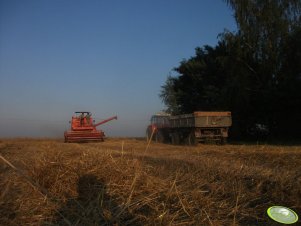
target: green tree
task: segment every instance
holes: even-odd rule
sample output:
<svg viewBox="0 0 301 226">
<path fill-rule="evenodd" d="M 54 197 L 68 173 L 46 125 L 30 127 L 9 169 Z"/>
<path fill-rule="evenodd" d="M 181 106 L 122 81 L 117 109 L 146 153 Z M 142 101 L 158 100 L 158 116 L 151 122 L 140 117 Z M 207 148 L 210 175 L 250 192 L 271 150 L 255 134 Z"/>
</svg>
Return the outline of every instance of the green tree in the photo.
<svg viewBox="0 0 301 226">
<path fill-rule="evenodd" d="M 267 126 L 272 134 L 276 134 L 282 131 L 281 135 L 290 134 L 284 127 L 283 119 L 288 117 L 293 118 L 296 114 L 295 107 L 291 104 L 291 100 L 299 96 L 300 91 L 298 91 L 299 84 L 298 80 L 291 78 L 298 76 L 297 64 L 292 65 L 292 62 L 286 63 L 290 51 L 297 52 L 301 50 L 295 48 L 296 40 L 292 41 L 292 36 L 299 36 L 295 31 L 299 29 L 301 25 L 301 19 L 300 15 L 301 9 L 301 1 L 291 0 L 259 0 L 249 1 L 227 0 L 227 4 L 233 9 L 238 28 L 237 35 L 242 51 L 238 52 L 237 57 L 248 63 L 244 64 L 250 69 L 247 76 L 249 77 L 251 86 L 247 87 L 251 93 L 251 98 L 250 103 L 256 111 L 248 115 L 245 121 L 249 125 L 263 124 Z M 290 68 L 294 68 L 294 72 L 290 73 Z M 289 85 L 288 81 L 295 81 Z M 297 106 L 298 100 L 293 103 Z M 294 127 L 291 123 L 290 127 Z M 299 126 L 295 124 L 295 128 Z"/>
<path fill-rule="evenodd" d="M 177 114 L 181 113 L 180 112 L 179 105 L 177 99 L 177 93 L 175 90 L 175 84 L 177 80 L 177 78 L 175 78 L 170 75 L 169 75 L 165 83 L 166 84 L 161 87 L 162 88 L 160 96 L 163 101 L 167 107 L 166 111 L 170 113 Z"/>
<path fill-rule="evenodd" d="M 219 42 L 215 47 L 205 46 L 201 48 L 196 48 L 195 56 L 181 62 L 179 66 L 173 69 L 179 74 L 175 77 L 168 77 L 165 85 L 162 86 L 161 97 L 167 107 L 168 111 L 175 114 L 182 113 L 187 113 L 198 110 L 231 110 L 233 115 L 234 129 L 242 136 L 259 133 L 265 128 L 274 136 L 296 136 L 297 132 L 301 126 L 300 114 L 301 100 L 301 19 L 300 15 L 301 9 L 301 1 L 291 0 L 260 0 L 246 1 L 231 0 L 225 1 L 234 12 L 234 16 L 236 20 L 238 29 L 237 33 L 225 32 L 220 35 Z"/>
<path fill-rule="evenodd" d="M 166 83 L 162 86 L 162 90 L 160 96 L 167 107 L 167 111 L 176 114 L 190 112 L 197 110 L 212 110 L 217 108 L 221 108 L 220 106 L 222 102 L 217 103 L 221 94 L 222 87 L 225 82 L 224 72 L 223 74 L 221 64 L 219 57 L 224 50 L 222 45 L 218 47 L 205 46 L 202 48 L 196 48 L 196 55 L 187 60 L 183 60 L 180 64 L 180 66 L 173 69 L 180 75 L 177 77 L 168 76 Z"/>
</svg>

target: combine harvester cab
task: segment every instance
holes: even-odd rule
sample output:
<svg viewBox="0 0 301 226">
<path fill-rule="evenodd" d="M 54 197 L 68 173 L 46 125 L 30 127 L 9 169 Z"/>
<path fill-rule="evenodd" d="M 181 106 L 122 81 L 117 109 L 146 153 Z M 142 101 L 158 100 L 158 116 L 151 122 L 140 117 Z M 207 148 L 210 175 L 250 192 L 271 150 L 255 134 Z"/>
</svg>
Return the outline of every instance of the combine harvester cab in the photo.
<svg viewBox="0 0 301 226">
<path fill-rule="evenodd" d="M 72 116 L 71 125 L 71 129 L 67 131 L 64 132 L 65 143 L 66 142 L 79 142 L 100 141 L 104 141 L 105 133 L 101 130 L 97 130 L 97 128 L 96 127 L 112 120 L 115 119 L 117 120 L 117 116 L 111 117 L 96 124 L 93 124 L 94 122 L 90 112 L 75 112 L 75 116 Z"/>
</svg>

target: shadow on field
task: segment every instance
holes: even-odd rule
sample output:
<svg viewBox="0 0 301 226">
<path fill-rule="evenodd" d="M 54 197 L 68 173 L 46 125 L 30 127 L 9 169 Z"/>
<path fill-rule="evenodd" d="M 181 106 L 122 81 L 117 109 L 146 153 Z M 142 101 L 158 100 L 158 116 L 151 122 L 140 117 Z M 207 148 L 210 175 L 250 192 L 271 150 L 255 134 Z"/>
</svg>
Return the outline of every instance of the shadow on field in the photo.
<svg viewBox="0 0 301 226">
<path fill-rule="evenodd" d="M 125 209 L 124 209 L 116 203 L 114 197 L 110 196 L 107 191 L 106 185 L 103 181 L 99 180 L 96 176 L 91 174 L 87 174 L 79 178 L 78 185 L 78 196 L 76 199 L 72 199 L 64 206 L 59 209 L 55 218 L 55 222 L 52 223 L 55 225 L 122 225 L 140 225 L 134 217 Z"/>
<path fill-rule="evenodd" d="M 234 140 L 229 139 L 228 142 L 228 144 L 233 145 L 244 145 L 249 146 L 260 145 L 264 145 L 281 146 L 289 147 L 294 146 L 299 146 L 301 145 L 301 141 L 299 140 L 287 140 L 277 139 L 259 140 L 244 140 L 232 139 Z"/>
<path fill-rule="evenodd" d="M 182 183 L 177 181 L 178 189 L 182 189 L 187 194 L 192 193 L 198 190 L 202 191 L 206 191 L 199 203 L 211 203 L 205 208 L 219 209 L 222 204 L 228 205 L 228 216 L 210 216 L 213 220 L 229 222 L 234 218 L 232 212 L 236 209 L 237 193 L 233 190 L 233 186 L 240 185 L 242 195 L 240 199 L 240 204 L 239 211 L 236 213 L 237 221 L 235 225 L 262 226 L 268 225 L 271 226 L 278 226 L 283 225 L 270 219 L 266 213 L 267 208 L 277 203 L 282 203 L 286 206 L 293 206 L 296 204 L 288 191 L 281 191 L 280 187 L 280 181 L 274 181 L 270 178 L 253 175 L 252 172 L 242 174 L 234 169 L 224 172 L 224 168 L 219 169 L 219 165 L 215 165 L 211 162 L 205 166 L 201 166 L 207 161 L 203 162 L 199 159 L 187 160 L 170 159 L 157 157 L 143 156 L 138 158 L 148 165 L 152 166 L 154 176 L 161 177 L 166 179 L 180 171 Z M 227 212 L 225 208 L 222 212 Z M 214 202 L 212 197 L 215 197 Z"/>
</svg>

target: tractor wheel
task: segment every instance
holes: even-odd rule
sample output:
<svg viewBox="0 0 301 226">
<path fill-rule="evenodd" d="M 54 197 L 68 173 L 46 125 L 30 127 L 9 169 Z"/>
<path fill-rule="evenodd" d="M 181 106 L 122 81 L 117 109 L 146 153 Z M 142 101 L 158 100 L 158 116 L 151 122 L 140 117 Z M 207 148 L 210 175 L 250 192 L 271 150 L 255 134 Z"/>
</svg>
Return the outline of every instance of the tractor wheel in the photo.
<svg viewBox="0 0 301 226">
<path fill-rule="evenodd" d="M 146 132 L 146 140 L 148 143 L 151 137 L 151 133 L 149 129 L 147 129 Z"/>
<path fill-rule="evenodd" d="M 155 134 L 155 141 L 161 143 L 163 143 L 165 141 L 164 137 L 164 133 L 163 135 L 162 131 L 159 130 L 159 132 L 158 130 Z"/>
</svg>

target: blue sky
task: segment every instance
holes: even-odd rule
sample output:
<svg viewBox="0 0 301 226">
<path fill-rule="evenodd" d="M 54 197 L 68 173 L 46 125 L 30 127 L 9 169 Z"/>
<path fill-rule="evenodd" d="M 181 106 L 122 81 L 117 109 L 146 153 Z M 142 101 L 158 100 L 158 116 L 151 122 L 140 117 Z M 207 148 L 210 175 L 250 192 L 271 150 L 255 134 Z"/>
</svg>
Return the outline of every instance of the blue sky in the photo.
<svg viewBox="0 0 301 226">
<path fill-rule="evenodd" d="M 159 97 L 161 87 L 174 67 L 178 66 L 180 61 L 193 55 L 195 47 L 206 45 L 216 45 L 218 35 L 225 29 L 235 32 L 236 26 L 231 11 L 222 0 L 148 0 L 97 0 L 0 0 L 0 137 L 21 136 L 60 137 L 69 126 L 68 122 L 74 111 L 89 110 L 98 120 L 118 114 L 118 119 L 101 127 L 108 136 L 143 136 L 151 115 L 165 108 Z"/>
</svg>

